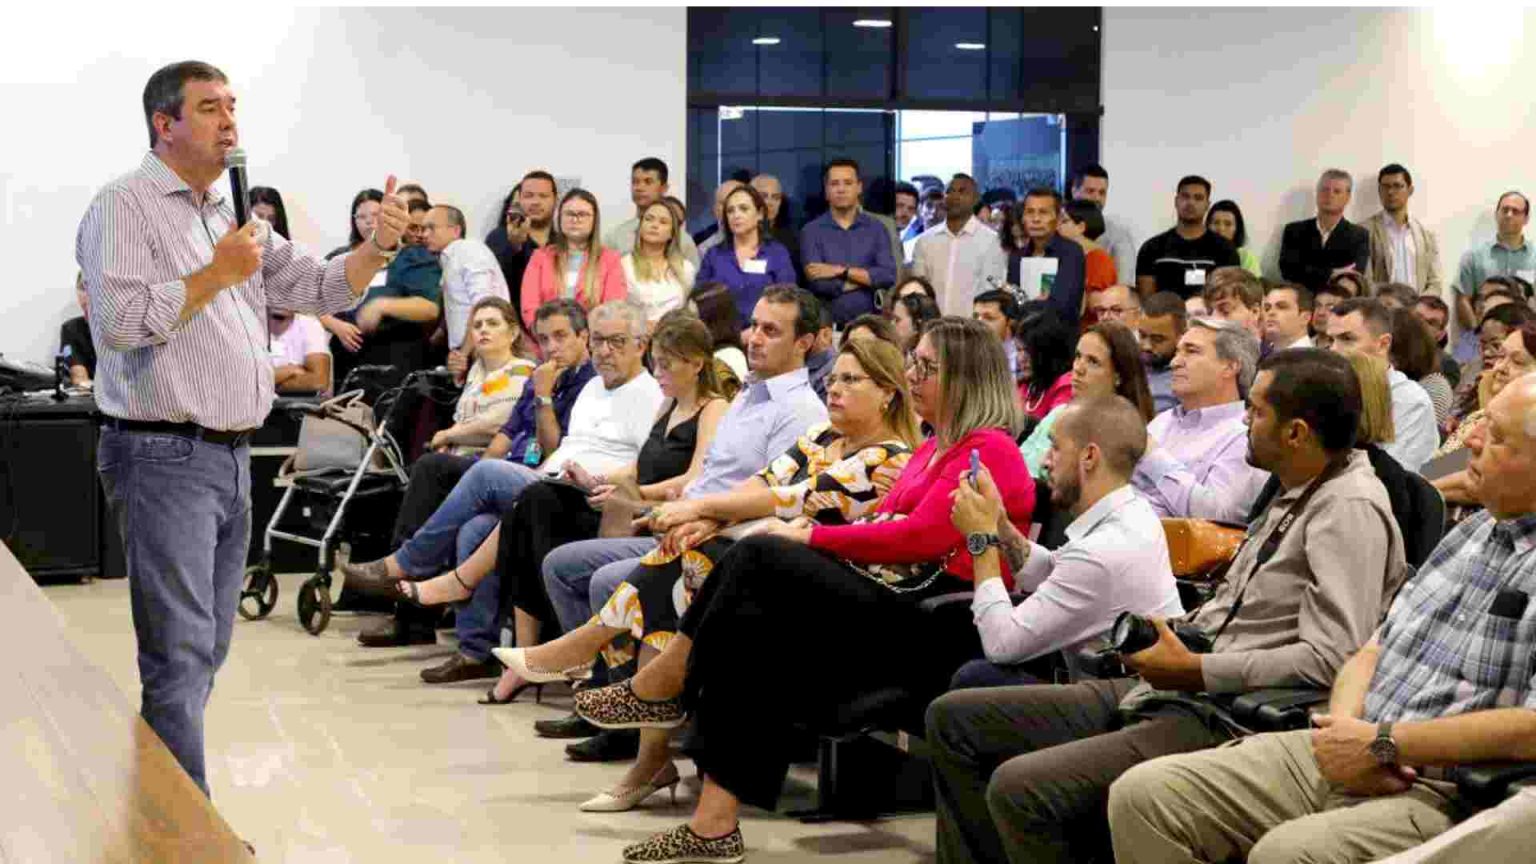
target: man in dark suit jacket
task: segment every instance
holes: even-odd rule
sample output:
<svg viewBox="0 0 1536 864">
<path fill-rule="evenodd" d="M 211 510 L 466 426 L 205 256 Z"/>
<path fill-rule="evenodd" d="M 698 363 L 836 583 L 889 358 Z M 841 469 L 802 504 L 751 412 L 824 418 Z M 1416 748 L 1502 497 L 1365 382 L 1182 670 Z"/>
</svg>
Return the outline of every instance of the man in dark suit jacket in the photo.
<svg viewBox="0 0 1536 864">
<path fill-rule="evenodd" d="M 1329 169 L 1322 174 L 1317 185 L 1317 217 L 1288 223 L 1283 230 L 1279 264 L 1284 280 L 1301 284 L 1314 291 L 1323 286 L 1333 274 L 1348 270 L 1363 274 L 1367 272 L 1370 250 L 1368 229 L 1345 220 L 1343 213 L 1351 197 L 1352 180 L 1349 174 L 1337 169 Z"/>
</svg>

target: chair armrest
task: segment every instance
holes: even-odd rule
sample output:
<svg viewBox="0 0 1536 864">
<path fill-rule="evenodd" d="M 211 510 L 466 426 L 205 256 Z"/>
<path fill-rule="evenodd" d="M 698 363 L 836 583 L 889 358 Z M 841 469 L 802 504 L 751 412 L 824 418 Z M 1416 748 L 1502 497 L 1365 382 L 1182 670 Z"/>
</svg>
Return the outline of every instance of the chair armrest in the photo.
<svg viewBox="0 0 1536 864">
<path fill-rule="evenodd" d="M 1455 766 L 1447 771 L 1447 778 L 1456 783 L 1461 798 L 1468 804 L 1477 809 L 1495 806 L 1527 782 L 1536 777 L 1536 762 L 1491 762 Z"/>
<path fill-rule="evenodd" d="M 951 607 L 962 606 L 968 610 L 975 592 L 961 591 L 930 597 L 920 602 L 919 607 L 923 612 L 930 614 L 953 614 Z"/>
<path fill-rule="evenodd" d="M 1231 712 L 1234 720 L 1245 727 L 1259 732 L 1294 730 L 1308 728 L 1310 708 L 1327 703 L 1329 696 L 1328 691 L 1317 689 L 1289 688 L 1274 688 L 1246 692 L 1232 699 Z"/>
</svg>

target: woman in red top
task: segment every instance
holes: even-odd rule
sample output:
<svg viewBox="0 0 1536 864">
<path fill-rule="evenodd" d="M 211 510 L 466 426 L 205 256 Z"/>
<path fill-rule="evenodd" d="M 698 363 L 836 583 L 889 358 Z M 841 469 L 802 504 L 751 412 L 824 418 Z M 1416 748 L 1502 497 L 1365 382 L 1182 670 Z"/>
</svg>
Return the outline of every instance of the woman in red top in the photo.
<svg viewBox="0 0 1536 864">
<path fill-rule="evenodd" d="M 960 659 L 955 649 L 924 634 L 931 622 L 918 607 L 920 599 L 969 588 L 972 562 L 963 538 L 950 522 L 951 494 L 969 469 L 972 451 L 998 479 L 1011 522 L 1027 533 L 1036 489 L 1012 441 L 1019 417 L 1006 358 L 996 338 L 979 322 L 947 316 L 929 326 L 915 351 L 907 373 L 915 410 L 937 433 L 914 454 L 869 523 L 840 526 L 783 525 L 770 534 L 742 539 L 720 560 L 685 615 L 676 637 L 642 673 L 624 683 L 577 694 L 577 713 L 602 728 L 676 727 L 684 721 L 684 702 L 695 717 L 695 733 L 686 750 L 705 780 L 693 821 L 624 850 L 625 861 L 738 860 L 743 848 L 737 820 L 740 802 L 772 809 L 776 802 L 789 764 L 790 727 L 823 723 L 841 705 L 873 691 L 894 686 L 937 695 Z M 905 569 L 909 579 L 892 582 Z"/>
<path fill-rule="evenodd" d="M 1028 420 L 1038 423 L 1056 408 L 1069 402 L 1072 398 L 1071 371 L 1078 336 L 1076 330 L 1064 322 L 1056 312 L 1042 302 L 1037 301 L 1028 305 L 1015 331 L 1020 347 L 1018 358 L 1020 370 L 1019 394 Z"/>
<path fill-rule="evenodd" d="M 1105 223 L 1100 208 L 1095 202 L 1085 199 L 1074 199 L 1064 204 L 1057 231 L 1062 237 L 1075 242 L 1083 249 L 1085 256 L 1084 299 L 1092 292 L 1104 290 L 1117 283 L 1117 272 L 1113 257 L 1095 241 L 1105 232 Z M 1089 322 L 1083 319 L 1084 329 Z"/>
<path fill-rule="evenodd" d="M 560 298 L 574 299 L 583 309 L 590 311 L 605 301 L 626 298 L 628 291 L 620 252 L 602 246 L 598 205 L 594 195 L 582 189 L 573 189 L 562 198 L 557 215 L 557 231 L 551 242 L 533 253 L 524 274 L 520 295 L 521 313 L 528 329 L 532 330 L 536 311 L 543 303 Z"/>
</svg>

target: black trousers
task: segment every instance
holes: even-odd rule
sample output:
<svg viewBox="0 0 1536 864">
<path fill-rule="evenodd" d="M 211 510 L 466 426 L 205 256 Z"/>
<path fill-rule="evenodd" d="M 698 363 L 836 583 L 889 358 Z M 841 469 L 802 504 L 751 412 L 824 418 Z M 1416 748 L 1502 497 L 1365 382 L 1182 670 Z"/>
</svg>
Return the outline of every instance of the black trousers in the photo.
<svg viewBox="0 0 1536 864">
<path fill-rule="evenodd" d="M 520 609 L 541 622 L 543 638 L 548 639 L 560 634 L 560 624 L 549 599 L 542 576 L 542 567 L 545 556 L 554 549 L 569 542 L 594 538 L 598 532 L 600 514 L 589 506 L 580 492 L 565 484 L 535 483 L 526 488 L 513 508 L 503 513 L 497 563 L 504 617 L 511 615 L 513 609 Z"/>
<path fill-rule="evenodd" d="M 705 773 L 743 802 L 770 810 L 776 805 L 787 771 L 796 728 L 825 728 L 841 705 L 875 691 L 897 686 L 933 696 L 943 691 L 951 669 L 935 655 L 918 602 L 926 596 L 956 589 L 944 576 L 928 592 L 901 595 L 864 577 L 825 553 L 773 537 L 752 537 L 739 541 L 719 561 L 685 615 L 679 630 L 694 640 L 683 697 L 694 719 L 694 731 L 684 750 Z"/>
<path fill-rule="evenodd" d="M 412 465 L 410 479 L 393 529 L 392 548 L 398 548 L 418 530 L 444 501 L 457 483 L 475 462 L 475 458 L 441 453 L 427 453 Z M 422 609 L 401 601 L 396 606 L 397 630 L 432 631 L 442 616 L 442 609 Z"/>
</svg>

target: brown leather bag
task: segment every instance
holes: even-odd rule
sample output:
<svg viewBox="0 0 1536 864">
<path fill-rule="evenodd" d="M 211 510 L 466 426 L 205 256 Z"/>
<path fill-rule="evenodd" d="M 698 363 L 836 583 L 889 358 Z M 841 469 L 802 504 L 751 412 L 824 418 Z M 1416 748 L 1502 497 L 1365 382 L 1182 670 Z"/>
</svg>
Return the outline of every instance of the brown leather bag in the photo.
<svg viewBox="0 0 1536 864">
<path fill-rule="evenodd" d="M 1232 559 L 1247 532 L 1241 527 L 1205 520 L 1182 518 L 1163 518 L 1162 522 L 1174 577 L 1198 577 L 1208 575 Z"/>
</svg>

